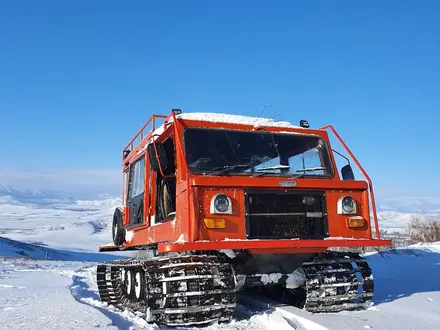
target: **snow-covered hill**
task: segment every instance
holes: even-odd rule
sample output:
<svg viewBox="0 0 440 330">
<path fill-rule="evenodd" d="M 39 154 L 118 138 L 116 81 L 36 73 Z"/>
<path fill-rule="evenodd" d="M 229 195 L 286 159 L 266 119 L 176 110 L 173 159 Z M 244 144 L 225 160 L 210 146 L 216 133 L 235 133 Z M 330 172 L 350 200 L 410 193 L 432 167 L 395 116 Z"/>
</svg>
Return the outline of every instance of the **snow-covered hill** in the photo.
<svg viewBox="0 0 440 330">
<path fill-rule="evenodd" d="M 378 205 L 378 211 L 395 211 L 405 213 L 419 214 L 432 215 L 440 215 L 440 197 L 390 197 L 386 198 L 381 198 Z"/>
<path fill-rule="evenodd" d="M 40 245 L 62 250 L 77 251 L 97 252 L 99 244 L 106 244 L 111 242 L 111 227 L 110 223 L 115 207 L 121 203 L 120 199 L 115 197 L 99 200 L 75 200 L 61 193 L 43 190 L 15 189 L 8 187 L 2 187 L 0 201 L 0 236 L 20 242 Z"/>
<path fill-rule="evenodd" d="M 378 217 L 381 230 L 391 233 L 399 233 L 403 234 L 407 232 L 408 226 L 413 218 L 420 218 L 425 220 L 436 219 L 440 219 L 440 200 L 436 198 L 410 198 L 392 199 L 390 198 L 384 201 L 387 203 L 378 205 Z"/>
<path fill-rule="evenodd" d="M 427 216 L 421 215 L 417 215 L 410 213 L 406 213 L 394 211 L 383 211 L 378 213 L 378 217 L 381 230 L 391 233 L 399 233 L 404 234 L 407 230 L 409 224 L 413 218 L 413 217 L 418 216 L 425 218 Z"/>
<path fill-rule="evenodd" d="M 96 203 L 100 203 L 104 202 L 112 204 L 112 201 L 118 200 L 120 199 L 108 193 L 96 193 L 84 191 L 80 192 L 76 191 L 64 191 L 41 189 L 32 188 L 14 187 L 6 185 L 0 185 L 0 204 L 31 204 L 35 206 L 49 205 L 78 203 L 79 201 Z"/>
<path fill-rule="evenodd" d="M 9 186 L 4 185 L 0 185 L 0 204 L 8 203 L 13 204 L 25 204 L 48 205 L 58 203 L 72 203 L 75 201 L 66 194 L 57 191 L 36 189 L 28 188 L 17 188 Z"/>
</svg>

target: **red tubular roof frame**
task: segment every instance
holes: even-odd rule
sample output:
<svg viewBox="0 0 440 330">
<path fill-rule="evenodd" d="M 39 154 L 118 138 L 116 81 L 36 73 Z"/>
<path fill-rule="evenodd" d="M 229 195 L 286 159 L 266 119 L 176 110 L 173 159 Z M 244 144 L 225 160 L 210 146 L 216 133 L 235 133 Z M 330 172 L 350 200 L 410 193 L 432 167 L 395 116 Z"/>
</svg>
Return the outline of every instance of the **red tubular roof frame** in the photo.
<svg viewBox="0 0 440 330">
<path fill-rule="evenodd" d="M 139 144 L 143 139 L 144 137 L 148 135 L 148 133 L 153 132 L 156 128 L 156 119 L 165 119 L 165 120 L 170 116 L 159 115 L 153 114 L 149 119 L 141 128 L 138 132 L 125 147 L 122 152 L 122 160 L 123 162 L 126 157 L 125 156 L 125 152 L 129 150 L 130 152 L 133 151 L 136 146 L 135 147 L 134 142 L 140 135 L 140 139 Z M 145 128 L 151 123 L 152 123 L 152 127 L 151 131 L 148 132 L 145 136 L 144 133 Z"/>
<path fill-rule="evenodd" d="M 332 132 L 337 138 L 344 148 L 361 171 L 367 180 L 368 181 L 370 197 L 372 209 L 374 223 L 375 227 L 376 237 L 378 239 L 380 239 L 379 227 L 378 222 L 376 209 L 375 200 L 372 182 L 370 178 L 364 169 L 351 151 L 345 143 L 341 137 L 336 131 L 332 125 L 328 125 L 321 128 L 322 130 L 330 129 Z"/>
</svg>

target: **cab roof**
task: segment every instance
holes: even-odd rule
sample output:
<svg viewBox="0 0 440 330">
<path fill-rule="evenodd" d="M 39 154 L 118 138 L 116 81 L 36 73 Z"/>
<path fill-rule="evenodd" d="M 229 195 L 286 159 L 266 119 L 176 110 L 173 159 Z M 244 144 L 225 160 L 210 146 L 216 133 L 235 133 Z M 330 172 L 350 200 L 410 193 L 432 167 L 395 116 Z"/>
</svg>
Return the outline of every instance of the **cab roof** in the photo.
<svg viewBox="0 0 440 330">
<path fill-rule="evenodd" d="M 239 115 L 231 114 L 218 113 L 202 112 L 195 112 L 191 113 L 183 113 L 176 115 L 176 119 L 190 120 L 208 122 L 219 123 L 240 124 L 245 125 L 273 127 L 296 128 L 302 128 L 285 121 L 276 121 L 271 118 L 255 117 Z"/>
</svg>

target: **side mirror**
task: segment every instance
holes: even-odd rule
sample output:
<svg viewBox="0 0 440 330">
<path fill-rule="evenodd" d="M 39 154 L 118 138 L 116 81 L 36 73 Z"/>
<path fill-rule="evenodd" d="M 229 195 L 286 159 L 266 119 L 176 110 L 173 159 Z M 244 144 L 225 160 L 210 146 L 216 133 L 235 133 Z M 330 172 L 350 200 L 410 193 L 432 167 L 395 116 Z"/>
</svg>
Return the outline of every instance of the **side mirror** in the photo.
<svg viewBox="0 0 440 330">
<path fill-rule="evenodd" d="M 343 180 L 355 180 L 354 174 L 352 169 L 351 165 L 348 164 L 341 168 L 341 173 Z"/>
<path fill-rule="evenodd" d="M 151 166 L 154 171 L 159 172 L 161 171 L 165 172 L 167 168 L 167 163 L 166 154 L 163 145 L 160 143 L 156 143 L 154 142 L 148 145 L 148 155 Z M 157 152 L 157 158 L 156 155 L 156 150 Z"/>
</svg>

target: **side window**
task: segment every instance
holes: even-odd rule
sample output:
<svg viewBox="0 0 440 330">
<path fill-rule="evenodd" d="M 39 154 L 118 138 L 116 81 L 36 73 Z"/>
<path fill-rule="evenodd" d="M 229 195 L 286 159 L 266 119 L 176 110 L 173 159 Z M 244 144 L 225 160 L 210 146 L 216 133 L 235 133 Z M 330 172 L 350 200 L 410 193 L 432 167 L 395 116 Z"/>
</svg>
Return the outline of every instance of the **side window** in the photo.
<svg viewBox="0 0 440 330">
<path fill-rule="evenodd" d="M 164 177 L 158 172 L 157 181 L 157 198 L 156 211 L 158 216 L 155 221 L 160 222 L 170 220 L 174 218 L 176 210 L 176 177 Z M 176 169 L 175 162 L 175 155 L 174 142 L 172 138 L 168 138 L 163 144 L 165 151 L 167 162 L 167 168 L 165 172 L 165 176 L 175 174 Z"/>
<path fill-rule="evenodd" d="M 132 163 L 130 167 L 129 182 L 129 187 L 128 198 L 133 198 L 131 197 L 137 196 L 143 193 L 144 191 L 144 186 L 145 158 L 143 155 L 142 157 L 133 163 Z"/>
<path fill-rule="evenodd" d="M 128 170 L 125 172 L 123 172 L 123 176 L 124 192 L 123 191 L 124 197 L 124 204 L 125 204 L 128 198 L 128 194 L 129 180 L 129 172 Z"/>
<path fill-rule="evenodd" d="M 168 167 L 166 175 L 174 173 L 176 169 L 175 168 L 175 156 L 174 141 L 172 138 L 168 138 L 164 143 L 163 145 L 165 150 L 167 161 Z"/>
</svg>

